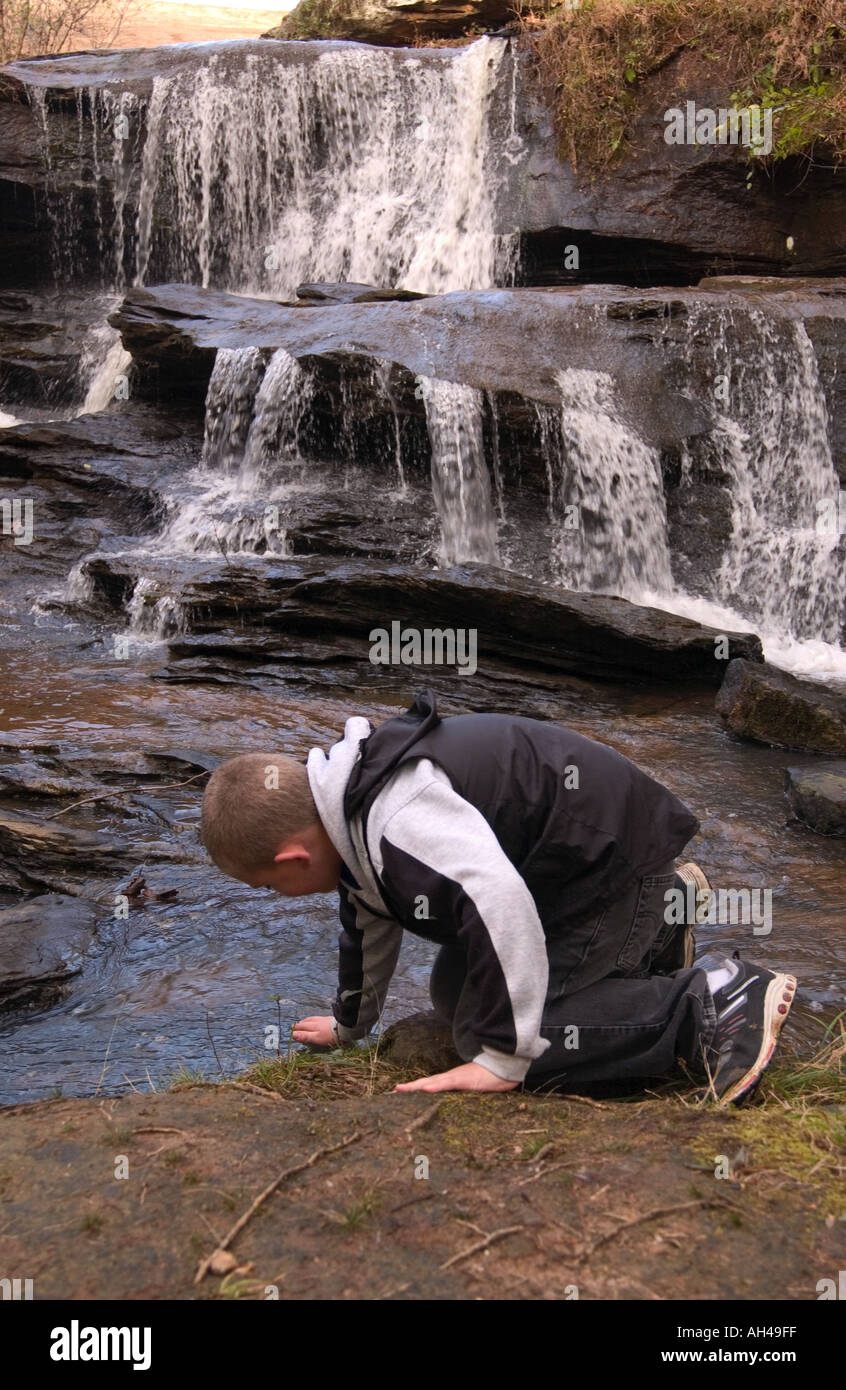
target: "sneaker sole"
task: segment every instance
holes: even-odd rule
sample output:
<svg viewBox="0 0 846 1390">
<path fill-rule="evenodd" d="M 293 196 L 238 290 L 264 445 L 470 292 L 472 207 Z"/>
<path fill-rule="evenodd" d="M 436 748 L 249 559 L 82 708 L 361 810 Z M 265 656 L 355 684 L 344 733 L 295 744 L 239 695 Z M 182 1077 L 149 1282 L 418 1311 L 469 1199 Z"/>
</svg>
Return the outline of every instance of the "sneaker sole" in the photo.
<svg viewBox="0 0 846 1390">
<path fill-rule="evenodd" d="M 739 1081 L 735 1082 L 719 1100 L 721 1106 L 738 1103 L 756 1087 L 771 1060 L 777 1044 L 779 1034 L 786 1020 L 795 997 L 797 982 L 795 976 L 784 974 L 776 974 L 767 989 L 764 1006 L 764 1021 L 761 1047 L 754 1063 Z"/>
<path fill-rule="evenodd" d="M 691 884 L 695 887 L 696 899 L 696 923 L 699 923 L 701 910 L 703 905 L 711 904 L 713 890 L 708 879 L 701 867 L 692 861 L 688 861 L 676 868 L 675 873 L 687 884 Z M 689 964 L 685 960 L 685 967 L 689 969 L 693 962 L 692 956 Z"/>
</svg>

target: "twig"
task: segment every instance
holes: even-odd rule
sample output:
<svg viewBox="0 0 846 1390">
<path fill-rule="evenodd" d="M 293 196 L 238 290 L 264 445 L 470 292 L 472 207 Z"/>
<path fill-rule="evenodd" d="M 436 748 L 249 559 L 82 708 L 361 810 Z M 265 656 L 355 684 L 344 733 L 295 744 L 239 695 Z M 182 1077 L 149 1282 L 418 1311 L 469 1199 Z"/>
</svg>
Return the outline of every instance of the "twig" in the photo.
<svg viewBox="0 0 846 1390">
<path fill-rule="evenodd" d="M 476 1242 L 464 1251 L 455 1255 L 438 1267 L 442 1272 L 457 1263 L 491 1246 L 494 1242 L 525 1229 L 524 1225 L 518 1225 L 503 1228 L 490 1234 L 480 1241 Z"/>
<path fill-rule="evenodd" d="M 216 542 L 229 569 L 233 568 L 232 567 L 225 544 L 220 538 L 217 528 L 216 522 L 213 519 L 212 524 Z"/>
<path fill-rule="evenodd" d="M 146 784 L 136 784 L 128 787 L 108 789 L 81 799 L 43 818 L 48 821 L 58 817 L 73 809 L 91 802 L 117 797 L 140 791 L 155 792 L 162 790 L 183 787 L 209 774 L 205 770 L 181 782 L 154 785 Z"/>
<path fill-rule="evenodd" d="M 572 1166 L 580 1166 L 585 1162 L 584 1158 L 567 1160 L 552 1164 L 540 1169 L 529 1177 L 522 1180 L 516 1184 L 517 1188 L 521 1187 L 537 1180 L 556 1170 Z"/>
<path fill-rule="evenodd" d="M 278 1188 L 286 1179 L 311 1167 L 323 1157 L 346 1148 L 366 1136 L 364 1131 L 358 1130 L 336 1144 L 318 1149 L 307 1159 L 282 1171 L 258 1196 L 230 1230 L 216 1251 L 201 1262 L 194 1280 L 195 1285 L 200 1283 L 207 1273 L 215 1255 L 227 1249 L 259 1208 Z"/>
<path fill-rule="evenodd" d="M 256 1094 L 264 1098 L 271 1099 L 281 1103 L 289 1103 L 287 1099 L 278 1092 L 265 1087 L 261 1087 L 252 1083 L 246 1082 L 227 1081 L 223 1083 L 229 1086 L 249 1093 Z"/>
<path fill-rule="evenodd" d="M 413 1281 L 401 1285 L 387 1291 L 378 1297 L 380 1301 L 384 1300 L 388 1300 L 410 1289 L 413 1285 Z"/>
<path fill-rule="evenodd" d="M 727 1210 L 737 1210 L 732 1205 L 717 1199 L 702 1199 L 681 1204 L 654 1209 L 637 1217 L 622 1223 L 596 1241 L 578 1257 L 579 1264 L 590 1258 L 600 1248 L 614 1239 L 624 1231 L 661 1216 L 669 1215 L 700 1208 L 721 1208 Z"/>
<path fill-rule="evenodd" d="M 585 1104 L 594 1108 L 606 1111 L 610 1111 L 612 1107 L 597 1101 L 589 1097 L 572 1094 L 563 1094 L 560 1098 L 564 1100 Z"/>
<path fill-rule="evenodd" d="M 439 1197 L 444 1194 L 438 1193 L 426 1193 L 421 1195 L 407 1198 L 397 1204 L 388 1210 L 386 1215 L 391 1215 L 402 1209 L 414 1204 L 430 1200 L 435 1197 Z"/>
<path fill-rule="evenodd" d="M 415 1131 L 424 1127 L 440 1110 L 443 1106 L 445 1102 L 444 1098 L 440 1098 L 436 1103 L 429 1107 L 409 1125 L 406 1128 L 406 1132 L 409 1137 Z"/>
<path fill-rule="evenodd" d="M 145 1155 L 143 1161 L 144 1163 L 148 1162 L 163 1152 L 178 1152 L 181 1145 L 172 1146 L 165 1142 L 156 1149 Z M 185 1145 L 193 1145 L 204 1142 L 202 1139 L 193 1139 L 187 1136 L 181 1141 Z"/>
<path fill-rule="evenodd" d="M 98 1095 L 106 1073 L 108 1057 L 110 1053 L 111 1044 L 120 1014 L 119 1012 L 115 1018 L 112 1030 L 107 1047 L 102 1070 L 94 1095 Z"/>
<path fill-rule="evenodd" d="M 555 1141 L 548 1141 L 533 1157 L 531 1162 L 538 1163 L 547 1155 L 555 1150 L 556 1146 Z"/>
<path fill-rule="evenodd" d="M 238 1082 L 225 1078 L 221 1081 L 192 1080 L 176 1084 L 169 1089 L 175 1093 L 194 1088 L 215 1089 L 234 1088 L 276 1100 L 285 1103 L 289 1103 L 287 1098 L 275 1091 L 246 1082 Z"/>
<path fill-rule="evenodd" d="M 225 1073 L 220 1060 L 210 1027 L 210 1018 L 208 1009 L 205 1010 L 206 1028 L 208 1035 L 218 1066 L 219 1071 L 225 1078 Z"/>
<path fill-rule="evenodd" d="M 182 1129 L 171 1127 L 146 1126 L 135 1128 L 132 1132 L 135 1134 L 153 1133 L 158 1134 L 178 1134 L 183 1135 L 187 1133 Z"/>
</svg>

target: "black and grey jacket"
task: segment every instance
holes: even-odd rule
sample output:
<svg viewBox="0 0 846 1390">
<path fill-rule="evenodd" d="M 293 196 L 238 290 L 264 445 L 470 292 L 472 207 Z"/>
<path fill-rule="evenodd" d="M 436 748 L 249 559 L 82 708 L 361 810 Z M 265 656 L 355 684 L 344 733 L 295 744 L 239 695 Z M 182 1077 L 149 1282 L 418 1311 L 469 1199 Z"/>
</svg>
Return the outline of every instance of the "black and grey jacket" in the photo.
<svg viewBox="0 0 846 1390">
<path fill-rule="evenodd" d="M 313 748 L 306 765 L 318 813 L 344 864 L 340 887 L 340 971 L 334 1013 L 343 1042 L 362 1037 L 378 1022 L 405 930 L 440 944 L 458 941 L 465 949 L 475 997 L 481 1000 L 471 1058 L 502 1078 L 519 1081 L 548 1045 L 539 1032 L 548 981 L 547 937 L 570 928 L 581 913 L 601 911 L 633 882 L 672 859 L 698 830 L 698 821 L 674 795 L 613 749 L 554 724 L 505 715 L 473 714 L 440 719 L 431 691 L 423 691 L 408 711 L 374 729 L 364 717 L 348 719 L 343 739 L 326 754 Z"/>
</svg>

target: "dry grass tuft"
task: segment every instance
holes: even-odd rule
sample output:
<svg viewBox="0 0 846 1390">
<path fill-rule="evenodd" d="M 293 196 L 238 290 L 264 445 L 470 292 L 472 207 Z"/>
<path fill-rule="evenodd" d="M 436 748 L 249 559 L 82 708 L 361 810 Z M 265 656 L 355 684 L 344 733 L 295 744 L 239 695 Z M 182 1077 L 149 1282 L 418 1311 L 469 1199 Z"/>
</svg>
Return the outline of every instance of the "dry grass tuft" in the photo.
<svg viewBox="0 0 846 1390">
<path fill-rule="evenodd" d="M 655 78 L 671 63 L 686 54 L 695 55 L 725 94 L 725 104 L 755 105 L 773 109 L 774 145 L 771 160 L 803 153 L 812 159 L 819 146 L 824 160 L 846 161 L 846 11 L 842 0 L 587 0 L 577 9 L 559 6 L 539 29 L 526 12 L 526 41 L 534 49 L 541 88 L 554 114 L 562 157 L 593 173 L 606 169 L 629 152 L 637 119 L 654 108 Z"/>
</svg>

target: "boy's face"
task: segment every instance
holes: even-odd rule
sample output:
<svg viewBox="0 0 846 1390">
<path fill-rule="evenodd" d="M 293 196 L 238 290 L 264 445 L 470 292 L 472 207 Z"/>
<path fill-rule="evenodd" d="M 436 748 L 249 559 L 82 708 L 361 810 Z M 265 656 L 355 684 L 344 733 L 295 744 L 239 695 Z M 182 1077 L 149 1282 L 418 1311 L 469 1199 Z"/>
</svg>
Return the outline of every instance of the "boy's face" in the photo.
<svg viewBox="0 0 846 1390">
<path fill-rule="evenodd" d="M 285 896 L 295 897 L 330 892 L 337 888 L 342 864 L 341 859 L 321 825 L 317 823 L 294 836 L 280 846 L 273 862 L 266 868 L 245 872 L 235 871 L 232 876 L 254 888 L 268 887 Z"/>
</svg>

